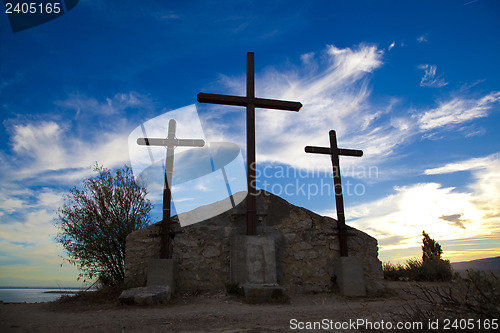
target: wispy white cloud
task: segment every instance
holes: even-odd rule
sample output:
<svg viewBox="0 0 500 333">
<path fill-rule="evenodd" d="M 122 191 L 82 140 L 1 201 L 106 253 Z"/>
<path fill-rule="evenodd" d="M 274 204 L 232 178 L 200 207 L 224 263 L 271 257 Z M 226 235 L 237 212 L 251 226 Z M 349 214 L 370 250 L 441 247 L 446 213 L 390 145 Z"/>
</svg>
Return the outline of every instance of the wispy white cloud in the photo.
<svg viewBox="0 0 500 333">
<path fill-rule="evenodd" d="M 436 73 L 437 67 L 436 65 L 423 64 L 425 65 L 419 65 L 418 68 L 425 71 L 425 73 L 421 80 L 420 84 L 421 85 L 419 86 L 436 88 L 445 86 L 448 84 L 444 79 L 441 74 L 436 77 Z"/>
<path fill-rule="evenodd" d="M 22 80 L 24 76 L 22 73 L 22 72 L 17 71 L 15 74 L 16 75 L 12 78 L 2 78 L 0 81 L 0 94 L 1 94 L 3 90 L 9 87 L 18 83 Z"/>
<path fill-rule="evenodd" d="M 81 169 L 85 169 L 90 173 L 90 166 L 97 162 L 109 167 L 115 167 L 128 161 L 127 138 L 129 132 L 115 133 L 102 133 L 88 141 L 74 136 L 73 128 L 61 125 L 53 121 L 43 121 L 38 123 L 19 124 L 13 126 L 11 142 L 15 156 L 12 160 L 12 174 L 14 179 L 33 178 L 45 172 L 58 171 L 64 171 L 66 178 L 69 172 L 75 172 L 80 173 Z M 53 174 L 48 177 L 54 179 L 61 175 Z"/>
<path fill-rule="evenodd" d="M 428 42 L 428 38 L 427 35 L 422 35 L 418 37 L 417 36 L 417 41 L 420 43 Z"/>
<path fill-rule="evenodd" d="M 395 46 L 395 42 L 393 42 L 389 45 L 388 50 L 389 51 L 391 51 Z"/>
<path fill-rule="evenodd" d="M 460 132 L 463 133 L 464 137 L 469 138 L 477 136 L 481 136 L 485 134 L 487 132 L 486 128 L 478 126 L 472 125 L 468 125 L 470 126 L 464 126 L 460 128 Z"/>
<path fill-rule="evenodd" d="M 419 114 L 414 115 L 421 130 L 426 131 L 446 126 L 455 125 L 467 122 L 473 119 L 485 117 L 487 116 L 489 111 L 493 108 L 494 104 L 500 101 L 500 92 L 493 92 L 478 99 L 466 99 L 463 97 L 456 97 L 448 101 L 440 102 L 437 108 L 432 109 Z"/>
<path fill-rule="evenodd" d="M 32 192 L 28 189 L 13 188 L 12 186 L 8 186 L 2 185 L 0 193 L 0 211 L 1 215 L 0 216 L 6 214 L 10 214 L 16 211 L 24 208 L 28 204 L 24 198 Z"/>
<path fill-rule="evenodd" d="M 100 101 L 94 98 L 79 94 L 70 95 L 67 99 L 54 102 L 56 107 L 63 111 L 74 110 L 74 121 L 68 120 L 61 120 L 56 116 L 47 116 L 48 120 L 28 119 L 18 119 L 5 122 L 10 138 L 11 154 L 3 153 L 5 158 L 0 167 L 5 175 L 9 174 L 12 180 L 33 179 L 42 175 L 45 180 L 70 183 L 87 176 L 91 173 L 90 166 L 96 162 L 110 168 L 118 167 L 128 162 L 128 136 L 131 129 L 136 126 L 136 123 L 128 124 L 134 120 L 133 116 L 123 117 L 125 110 L 137 110 L 149 112 L 154 108 L 150 99 L 134 92 L 120 93 Z"/>
<path fill-rule="evenodd" d="M 101 101 L 93 97 L 89 97 L 84 94 L 77 93 L 69 95 L 67 99 L 55 101 L 55 105 L 63 108 L 75 110 L 77 116 L 83 116 L 87 115 L 96 116 L 107 116 L 122 113 L 127 109 L 134 108 L 151 108 L 151 100 L 145 96 L 134 92 L 130 92 L 128 93 L 117 93 L 112 97 L 108 97 Z"/>
<path fill-rule="evenodd" d="M 451 163 L 449 163 L 442 167 L 434 168 L 425 170 L 425 175 L 432 175 L 452 173 L 456 172 L 486 169 L 500 159 L 500 152 L 489 156 L 469 159 L 468 160 Z"/>
<path fill-rule="evenodd" d="M 315 54 L 314 52 L 310 52 L 301 55 L 301 61 L 306 64 L 308 64 L 312 62 L 310 61 L 314 58 Z"/>
<path fill-rule="evenodd" d="M 464 6 L 472 4 L 477 2 L 480 0 L 471 0 L 473 1 L 469 1 L 463 4 Z"/>
<path fill-rule="evenodd" d="M 166 20 L 177 20 L 181 18 L 179 14 L 173 11 L 164 9 L 164 10 L 157 11 L 153 11 L 151 15 L 157 20 L 161 21 Z"/>
</svg>

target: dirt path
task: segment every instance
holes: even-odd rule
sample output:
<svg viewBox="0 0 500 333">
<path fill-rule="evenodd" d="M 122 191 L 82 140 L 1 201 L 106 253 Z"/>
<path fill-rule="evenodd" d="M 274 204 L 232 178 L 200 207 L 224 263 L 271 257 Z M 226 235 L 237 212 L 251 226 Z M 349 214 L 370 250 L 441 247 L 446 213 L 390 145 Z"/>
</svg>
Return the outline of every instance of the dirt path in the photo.
<svg viewBox="0 0 500 333">
<path fill-rule="evenodd" d="M 396 295 L 400 289 L 396 289 L 392 296 L 381 298 L 350 299 L 332 294 L 300 295 L 291 295 L 290 304 L 274 305 L 251 305 L 243 303 L 240 299 L 222 294 L 194 296 L 181 298 L 173 298 L 171 303 L 161 306 L 148 307 L 124 306 L 114 303 L 95 305 L 68 305 L 47 303 L 29 304 L 0 304 L 0 332 L 266 332 L 271 331 L 276 332 L 299 331 L 293 328 L 307 327 L 307 322 L 319 321 L 324 325 L 328 324 L 335 331 L 335 325 L 346 324 L 363 318 L 370 321 L 391 320 L 389 313 L 397 311 L 407 302 Z"/>
</svg>

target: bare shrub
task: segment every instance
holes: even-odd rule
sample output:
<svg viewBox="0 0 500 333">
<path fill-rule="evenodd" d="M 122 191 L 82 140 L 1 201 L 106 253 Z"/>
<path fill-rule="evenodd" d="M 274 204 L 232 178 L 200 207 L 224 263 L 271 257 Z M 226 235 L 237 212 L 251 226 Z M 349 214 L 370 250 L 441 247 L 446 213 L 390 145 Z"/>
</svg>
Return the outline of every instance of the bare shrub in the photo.
<svg viewBox="0 0 500 333">
<path fill-rule="evenodd" d="M 500 280 L 496 275 L 491 272 L 480 272 L 469 270 L 467 278 L 461 278 L 457 276 L 455 280 L 447 287 L 439 286 L 427 287 L 417 283 L 416 290 L 405 289 L 406 292 L 417 299 L 411 303 L 409 301 L 401 313 L 393 313 L 392 317 L 409 322 L 421 322 L 425 324 L 437 320 L 441 323 L 461 321 L 466 320 L 481 320 L 491 322 L 500 318 Z M 429 329 L 429 332 L 435 332 L 435 330 Z"/>
</svg>

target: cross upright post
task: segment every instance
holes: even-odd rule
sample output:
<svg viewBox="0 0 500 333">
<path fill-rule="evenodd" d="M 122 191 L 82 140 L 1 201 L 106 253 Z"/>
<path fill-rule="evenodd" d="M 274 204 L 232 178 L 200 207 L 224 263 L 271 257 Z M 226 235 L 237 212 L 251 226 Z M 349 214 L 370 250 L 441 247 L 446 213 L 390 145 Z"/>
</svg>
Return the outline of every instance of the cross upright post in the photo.
<svg viewBox="0 0 500 333">
<path fill-rule="evenodd" d="M 348 156 L 353 156 L 360 157 L 363 155 L 363 151 L 359 150 L 345 149 L 339 149 L 337 143 L 336 132 L 333 130 L 329 131 L 330 147 L 325 147 L 305 146 L 305 153 L 327 154 L 331 156 L 331 159 L 333 168 L 333 172 L 335 195 L 337 217 L 339 233 L 340 255 L 342 257 L 348 257 L 347 236 L 347 228 L 345 224 L 345 219 L 343 197 L 341 181 L 339 155 Z"/>
<path fill-rule="evenodd" d="M 246 217 L 247 221 L 247 235 L 257 235 L 256 200 L 256 161 L 255 138 L 255 108 L 276 109 L 276 110 L 299 111 L 302 106 L 301 102 L 295 102 L 258 98 L 255 97 L 254 62 L 254 52 L 247 52 L 246 95 L 245 97 L 227 95 L 200 93 L 196 96 L 199 103 L 207 103 L 238 106 L 246 106 L 246 117 L 247 153 L 247 184 L 248 188 Z"/>
<path fill-rule="evenodd" d="M 166 139 L 156 138 L 137 138 L 137 145 L 156 146 L 164 146 L 166 150 L 163 196 L 163 202 L 162 221 L 160 227 L 160 238 L 161 236 L 160 255 L 160 259 L 168 259 L 170 256 L 169 250 L 170 244 L 170 235 L 174 233 L 170 228 L 171 206 L 171 190 L 173 174 L 174 153 L 174 149 L 181 146 L 188 147 L 203 147 L 205 144 L 204 140 L 200 139 L 178 139 L 175 137 L 176 129 L 176 121 L 172 118 L 169 123 L 167 138 Z"/>
</svg>

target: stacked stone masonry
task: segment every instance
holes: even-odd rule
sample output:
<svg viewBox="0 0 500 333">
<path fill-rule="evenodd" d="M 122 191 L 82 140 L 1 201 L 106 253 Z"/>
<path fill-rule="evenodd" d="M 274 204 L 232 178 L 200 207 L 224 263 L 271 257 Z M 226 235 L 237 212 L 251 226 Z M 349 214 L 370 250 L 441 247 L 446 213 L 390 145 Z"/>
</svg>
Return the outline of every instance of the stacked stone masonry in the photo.
<svg viewBox="0 0 500 333">
<path fill-rule="evenodd" d="M 258 227 L 258 234 L 272 234 L 275 239 L 278 283 L 293 293 L 334 291 L 336 287 L 335 282 L 334 259 L 339 258 L 339 249 L 337 221 L 329 217 L 321 216 L 301 207 L 297 207 L 274 195 L 262 191 L 257 198 L 258 211 L 267 213 Z M 184 227 L 184 233 L 176 235 L 172 242 L 172 257 L 177 263 L 178 274 L 176 284 L 177 292 L 192 292 L 198 290 L 221 290 L 230 282 L 230 241 L 234 234 L 245 234 L 246 222 L 244 214 L 234 214 L 245 212 L 245 199 L 235 209 L 199 223 Z M 125 282 L 128 287 L 146 286 L 146 275 L 148 260 L 159 257 L 160 238 L 156 236 L 159 230 L 159 225 L 153 225 L 130 234 L 127 238 L 126 251 Z M 365 281 L 368 295 L 376 295 L 384 292 L 383 274 L 381 263 L 378 259 L 377 240 L 361 231 L 348 227 L 348 246 L 349 256 L 357 256 L 363 258 Z"/>
</svg>

